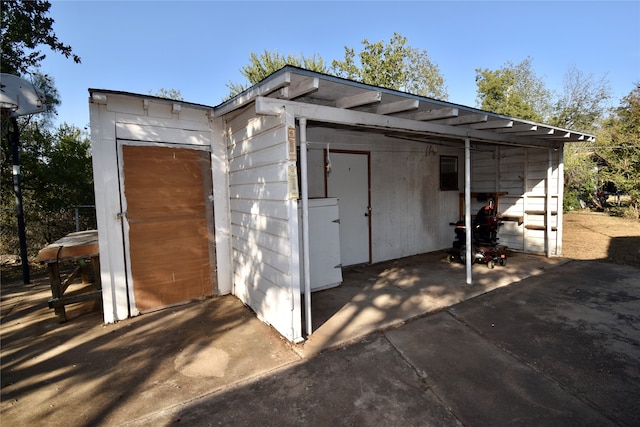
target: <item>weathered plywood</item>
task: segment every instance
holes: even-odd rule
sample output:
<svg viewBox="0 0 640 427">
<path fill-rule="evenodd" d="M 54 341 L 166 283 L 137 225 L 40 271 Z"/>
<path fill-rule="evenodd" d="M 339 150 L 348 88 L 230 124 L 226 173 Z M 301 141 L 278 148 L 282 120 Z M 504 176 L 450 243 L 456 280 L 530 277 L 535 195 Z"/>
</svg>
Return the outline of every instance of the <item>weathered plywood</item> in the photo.
<svg viewBox="0 0 640 427">
<path fill-rule="evenodd" d="M 215 265 L 211 265 L 214 237 L 212 231 L 213 216 L 209 207 L 208 197 L 211 193 L 210 157 L 209 152 L 189 149 L 147 146 L 126 146 L 122 147 L 124 178 L 124 195 L 126 199 L 129 230 L 130 259 L 136 308 L 140 311 L 150 310 L 212 295 L 215 289 Z"/>
<path fill-rule="evenodd" d="M 71 233 L 52 243 L 41 249 L 38 253 L 38 260 L 42 262 L 56 262 L 62 260 L 83 257 L 91 257 L 99 255 L 99 251 L 98 234 L 97 230 L 88 230 L 79 232 Z"/>
</svg>

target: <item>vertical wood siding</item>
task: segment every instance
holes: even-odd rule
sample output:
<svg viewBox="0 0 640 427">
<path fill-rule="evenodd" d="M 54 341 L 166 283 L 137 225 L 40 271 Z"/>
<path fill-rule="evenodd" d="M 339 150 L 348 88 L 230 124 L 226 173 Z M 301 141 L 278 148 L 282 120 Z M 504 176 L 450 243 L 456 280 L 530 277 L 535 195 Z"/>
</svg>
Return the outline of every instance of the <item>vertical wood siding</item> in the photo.
<svg viewBox="0 0 640 427">
<path fill-rule="evenodd" d="M 287 122 L 284 115 L 280 117 L 267 116 L 255 117 L 252 109 L 248 109 L 227 123 L 228 141 L 229 187 L 233 267 L 234 294 L 254 310 L 260 319 L 270 324 L 291 341 L 301 337 L 301 327 L 300 306 L 295 304 L 295 295 L 299 293 L 299 279 L 292 266 L 297 266 L 297 234 L 292 236 L 292 227 L 297 227 L 297 214 L 292 216 L 292 205 L 295 210 L 298 203 L 289 200 L 288 169 Z"/>
<path fill-rule="evenodd" d="M 324 151 L 329 143 L 331 149 L 367 151 L 371 152 L 371 228 L 372 262 L 379 262 L 451 247 L 454 237 L 454 228 L 448 224 L 457 220 L 459 216 L 459 191 L 439 191 L 439 167 L 440 155 L 459 156 L 459 170 L 463 164 L 463 151 L 430 144 L 388 138 L 364 132 L 348 132 L 326 129 L 310 128 L 308 132 L 313 161 L 309 165 L 309 185 L 320 195 L 324 194 Z M 463 191 L 463 174 L 459 173 L 460 191 Z"/>
<path fill-rule="evenodd" d="M 552 213 L 550 244 L 553 249 L 551 255 L 556 255 L 555 251 L 557 240 L 562 237 L 557 233 L 558 185 L 558 155 L 552 156 L 552 171 L 551 180 L 547 184 L 547 172 L 549 164 L 548 151 L 544 149 L 499 146 L 492 148 L 484 148 L 472 151 L 472 192 L 508 193 L 499 197 L 498 212 L 503 215 L 523 218 L 524 222 L 520 224 L 515 221 L 504 221 L 499 230 L 500 243 L 514 250 L 545 254 L 545 229 L 527 229 L 527 225 L 538 228 L 545 227 L 547 204 L 547 187 L 550 191 L 551 204 L 548 208 Z M 472 199 L 472 213 L 473 215 L 485 204 Z"/>
<path fill-rule="evenodd" d="M 371 151 L 372 260 L 376 262 L 432 251 L 450 248 L 455 237 L 453 229 L 448 223 L 460 220 L 460 194 L 464 192 L 463 149 L 447 148 L 442 146 L 394 139 L 364 132 L 349 132 L 315 128 L 308 131 L 313 161 L 309 166 L 310 188 L 323 195 L 324 160 L 323 153 L 329 143 L 332 149 Z M 514 250 L 543 254 L 545 230 L 526 230 L 525 224 L 544 225 L 545 215 L 538 212 L 534 215 L 525 212 L 544 211 L 546 204 L 546 178 L 548 163 L 548 150 L 531 148 L 480 145 L 472 150 L 472 164 L 471 191 L 478 193 L 508 193 L 499 197 L 499 213 L 515 217 L 524 217 L 525 222 L 505 221 L 499 230 L 500 243 Z M 439 161 L 440 155 L 453 155 L 459 158 L 459 191 L 439 191 Z M 554 155 L 550 188 L 552 192 L 552 212 L 557 211 L 558 160 Z M 472 199 L 471 211 L 474 215 L 487 202 Z M 551 246 L 555 247 L 558 236 L 556 231 L 551 231 Z M 557 215 L 552 215 L 552 227 L 556 227 Z"/>
</svg>

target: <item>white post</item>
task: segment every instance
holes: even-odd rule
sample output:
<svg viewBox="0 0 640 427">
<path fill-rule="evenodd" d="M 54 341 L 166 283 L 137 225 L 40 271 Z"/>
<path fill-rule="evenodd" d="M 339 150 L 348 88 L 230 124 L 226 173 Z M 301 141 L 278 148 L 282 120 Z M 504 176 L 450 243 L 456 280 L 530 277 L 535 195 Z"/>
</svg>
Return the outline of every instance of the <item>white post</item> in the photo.
<svg viewBox="0 0 640 427">
<path fill-rule="evenodd" d="M 465 140 L 465 186 L 464 190 L 465 206 L 465 235 L 466 239 L 465 243 L 466 247 L 466 260 L 465 264 L 466 268 L 466 281 L 467 285 L 472 285 L 472 270 L 471 266 L 473 261 L 472 256 L 472 236 L 473 230 L 471 224 L 471 193 L 470 189 L 471 177 L 470 141 L 471 139 L 467 138 Z"/>
<path fill-rule="evenodd" d="M 307 122 L 306 118 L 299 118 L 300 130 L 300 155 L 301 177 L 302 213 L 302 225 L 303 237 L 302 241 L 303 255 L 304 281 L 305 303 L 305 316 L 307 336 L 312 333 L 311 296 L 309 250 L 308 193 L 308 189 L 307 170 L 308 166 L 307 161 L 307 143 L 306 126 Z"/>
<path fill-rule="evenodd" d="M 557 201 L 557 208 L 556 225 L 557 229 L 556 236 L 556 249 L 555 256 L 562 256 L 563 221 L 563 210 L 564 188 L 564 152 L 563 154 L 564 147 L 561 147 L 558 151 L 558 172 L 557 194 L 558 194 Z"/>
<path fill-rule="evenodd" d="M 552 208 L 551 204 L 552 200 L 551 194 L 552 188 L 551 184 L 552 176 L 552 150 L 550 147 L 548 150 L 548 162 L 546 182 L 545 221 L 545 243 L 546 255 L 548 258 L 551 257 L 551 239 L 552 231 L 551 216 Z"/>
</svg>

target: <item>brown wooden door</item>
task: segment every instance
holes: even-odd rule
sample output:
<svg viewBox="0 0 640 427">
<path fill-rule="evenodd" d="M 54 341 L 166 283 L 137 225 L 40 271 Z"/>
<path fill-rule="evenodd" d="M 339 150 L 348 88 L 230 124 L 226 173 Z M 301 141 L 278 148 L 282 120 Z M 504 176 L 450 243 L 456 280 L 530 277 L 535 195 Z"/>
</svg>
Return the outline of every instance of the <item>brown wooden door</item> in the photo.
<svg viewBox="0 0 640 427">
<path fill-rule="evenodd" d="M 141 312 L 177 304 L 212 295 L 217 289 L 215 271 L 215 253 L 213 229 L 213 208 L 209 198 L 212 192 L 210 153 L 203 151 L 181 148 L 122 145 L 122 152 L 124 181 L 123 185 L 127 211 L 126 215 L 129 231 L 130 268 L 136 308 Z"/>
</svg>

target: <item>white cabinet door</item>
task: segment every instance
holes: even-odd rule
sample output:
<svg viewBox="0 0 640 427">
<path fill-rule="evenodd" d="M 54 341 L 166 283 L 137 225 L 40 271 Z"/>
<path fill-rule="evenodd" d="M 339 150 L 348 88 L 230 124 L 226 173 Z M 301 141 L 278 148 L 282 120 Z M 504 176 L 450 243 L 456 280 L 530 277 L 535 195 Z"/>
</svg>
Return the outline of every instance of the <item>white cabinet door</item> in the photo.
<svg viewBox="0 0 640 427">
<path fill-rule="evenodd" d="M 342 282 L 342 273 L 340 255 L 339 209 L 337 199 L 309 199 L 309 258 L 310 282 L 312 292 L 337 286 Z"/>
</svg>

